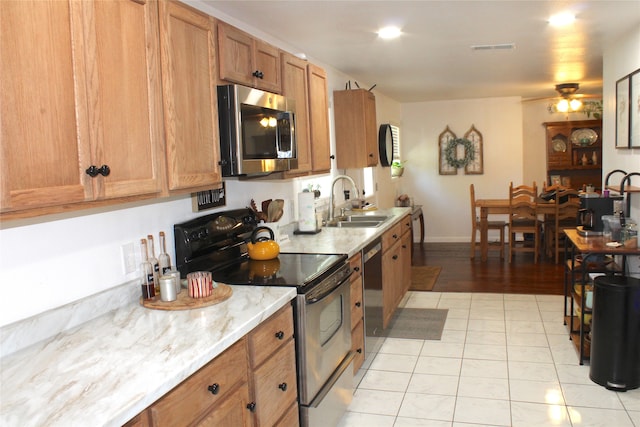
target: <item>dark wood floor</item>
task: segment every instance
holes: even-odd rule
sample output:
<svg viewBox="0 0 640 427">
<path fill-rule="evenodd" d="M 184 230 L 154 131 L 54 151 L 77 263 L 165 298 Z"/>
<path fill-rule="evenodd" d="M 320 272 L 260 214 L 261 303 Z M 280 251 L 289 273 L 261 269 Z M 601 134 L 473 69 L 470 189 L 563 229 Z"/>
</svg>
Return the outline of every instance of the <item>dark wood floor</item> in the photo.
<svg viewBox="0 0 640 427">
<path fill-rule="evenodd" d="M 470 260 L 469 243 L 424 243 L 423 247 L 418 243 L 414 243 L 413 265 L 422 265 L 441 266 L 442 270 L 439 276 L 433 291 L 448 292 L 484 292 L 507 293 L 548 294 L 563 294 L 564 270 L 562 261 L 555 265 L 553 259 L 543 258 L 534 265 L 532 253 L 517 253 L 510 264 L 506 258 L 501 260 L 498 251 L 490 251 L 486 263 L 480 260 L 479 251 L 476 252 L 476 259 Z"/>
</svg>

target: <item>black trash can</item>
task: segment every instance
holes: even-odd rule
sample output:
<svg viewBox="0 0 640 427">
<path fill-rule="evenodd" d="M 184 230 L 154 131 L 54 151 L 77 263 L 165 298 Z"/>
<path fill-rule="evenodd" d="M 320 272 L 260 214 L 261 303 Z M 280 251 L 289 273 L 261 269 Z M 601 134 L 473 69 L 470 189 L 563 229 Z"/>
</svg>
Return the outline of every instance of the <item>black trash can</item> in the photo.
<svg viewBox="0 0 640 427">
<path fill-rule="evenodd" d="M 590 379 L 596 383 L 608 389 L 618 391 L 624 391 L 640 387 L 640 279 L 623 276 L 599 276 L 594 281 L 593 308 L 591 334 Z"/>
</svg>

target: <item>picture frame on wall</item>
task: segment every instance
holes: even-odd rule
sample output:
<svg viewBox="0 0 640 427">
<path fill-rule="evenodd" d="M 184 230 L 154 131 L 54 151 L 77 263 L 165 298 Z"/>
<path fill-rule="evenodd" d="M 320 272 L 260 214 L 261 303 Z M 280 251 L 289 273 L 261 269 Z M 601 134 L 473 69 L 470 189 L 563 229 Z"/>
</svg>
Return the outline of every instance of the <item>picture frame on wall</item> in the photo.
<svg viewBox="0 0 640 427">
<path fill-rule="evenodd" d="M 630 136 L 630 76 L 627 75 L 616 82 L 616 148 L 629 148 L 630 144 L 629 140 Z"/>
<path fill-rule="evenodd" d="M 450 140 L 456 140 L 456 134 L 452 132 L 447 125 L 445 129 L 439 136 L 439 175 L 457 175 L 457 168 L 448 164 L 446 160 L 445 150 Z"/>
<path fill-rule="evenodd" d="M 550 175 L 550 185 L 561 185 L 561 176 L 559 175 Z"/>
<path fill-rule="evenodd" d="M 632 148 L 640 148 L 640 68 L 630 75 L 630 84 L 629 107 L 630 120 L 629 123 L 630 127 L 629 132 L 629 146 Z"/>
</svg>

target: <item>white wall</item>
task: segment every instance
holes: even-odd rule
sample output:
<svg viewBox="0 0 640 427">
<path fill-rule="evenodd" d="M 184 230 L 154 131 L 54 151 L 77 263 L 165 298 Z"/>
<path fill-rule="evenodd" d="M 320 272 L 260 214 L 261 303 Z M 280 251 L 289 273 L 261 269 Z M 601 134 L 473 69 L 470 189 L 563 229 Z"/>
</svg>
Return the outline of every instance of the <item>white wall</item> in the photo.
<svg viewBox="0 0 640 427">
<path fill-rule="evenodd" d="M 415 203 L 423 205 L 426 227 L 426 241 L 445 242 L 468 242 L 471 231 L 469 185 L 474 182 L 477 198 L 508 198 L 508 182 L 521 183 L 523 178 L 522 106 L 519 97 L 508 97 L 402 104 L 402 110 L 404 154 L 408 160 L 403 177 L 405 190 L 414 199 Z M 460 138 L 474 125 L 483 137 L 484 175 L 465 175 L 463 169 L 459 169 L 457 175 L 439 175 L 438 138 L 447 126 Z"/>
</svg>

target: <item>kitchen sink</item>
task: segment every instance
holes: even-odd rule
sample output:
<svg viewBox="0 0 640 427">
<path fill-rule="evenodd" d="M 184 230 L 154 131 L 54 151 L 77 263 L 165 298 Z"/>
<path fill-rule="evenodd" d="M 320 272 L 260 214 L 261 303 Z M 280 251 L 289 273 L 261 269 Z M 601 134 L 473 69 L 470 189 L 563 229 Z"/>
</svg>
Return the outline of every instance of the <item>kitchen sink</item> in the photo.
<svg viewBox="0 0 640 427">
<path fill-rule="evenodd" d="M 348 215 L 334 218 L 334 220 L 330 221 L 325 225 L 328 227 L 351 228 L 373 228 L 378 227 L 385 221 L 390 218 L 389 216 L 377 215 Z"/>
</svg>

